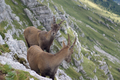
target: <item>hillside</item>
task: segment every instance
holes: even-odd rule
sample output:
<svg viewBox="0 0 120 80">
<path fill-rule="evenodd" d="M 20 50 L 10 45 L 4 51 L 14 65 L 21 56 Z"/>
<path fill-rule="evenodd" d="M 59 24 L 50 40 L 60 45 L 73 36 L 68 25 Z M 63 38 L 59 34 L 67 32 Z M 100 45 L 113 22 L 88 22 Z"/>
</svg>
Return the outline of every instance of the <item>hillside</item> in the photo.
<svg viewBox="0 0 120 80">
<path fill-rule="evenodd" d="M 59 51 L 62 47 L 62 43 L 63 39 L 67 43 L 67 34 L 70 34 L 71 40 L 72 43 L 74 41 L 74 37 L 77 37 L 77 41 L 74 49 L 74 53 L 72 55 L 72 59 L 70 63 L 63 61 L 61 65 L 60 65 L 56 75 L 56 80 L 119 80 L 120 78 L 120 44 L 120 15 L 115 14 L 110 11 L 106 10 L 98 5 L 89 0 L 1 0 L 0 3 L 1 6 L 0 11 L 0 75 L 1 73 L 0 79 L 4 78 L 8 80 L 18 80 L 16 79 L 23 80 L 50 80 L 49 78 L 45 78 L 40 76 L 30 69 L 28 64 L 26 54 L 27 56 L 27 49 L 25 40 L 23 34 L 24 29 L 28 27 L 29 26 L 34 26 L 39 29 L 49 31 L 50 29 L 51 22 L 53 18 L 54 15 L 58 24 L 62 19 L 65 20 L 60 31 L 58 32 L 54 41 L 50 49 L 52 55 Z"/>
<path fill-rule="evenodd" d="M 115 1 L 117 3 L 119 4 L 117 5 L 120 5 L 120 1 L 118 0 L 112 0 Z"/>
<path fill-rule="evenodd" d="M 120 5 L 118 5 L 119 3 L 119 1 L 114 2 L 113 0 L 90 0 L 97 4 L 101 6 L 102 8 L 103 6 L 103 9 L 107 10 L 116 14 L 120 15 L 119 11 L 120 13 Z M 117 2 L 117 3 L 116 4 L 116 2 Z"/>
</svg>

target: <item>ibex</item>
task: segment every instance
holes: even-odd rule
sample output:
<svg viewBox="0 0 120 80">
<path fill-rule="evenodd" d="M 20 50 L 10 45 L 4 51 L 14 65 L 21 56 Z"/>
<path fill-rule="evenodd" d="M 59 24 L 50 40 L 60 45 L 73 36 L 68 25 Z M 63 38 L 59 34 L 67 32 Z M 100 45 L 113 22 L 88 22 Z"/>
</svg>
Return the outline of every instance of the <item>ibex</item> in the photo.
<svg viewBox="0 0 120 80">
<path fill-rule="evenodd" d="M 41 47 L 42 50 L 46 50 L 48 53 L 50 49 L 50 47 L 53 41 L 56 34 L 61 27 L 60 25 L 61 25 L 64 20 L 63 20 L 58 24 L 56 24 L 55 17 L 53 17 L 53 24 L 52 22 L 51 30 L 47 32 L 48 31 L 42 31 L 34 27 L 29 27 L 24 30 L 24 36 L 28 46 L 29 47 L 33 45 L 37 45 Z"/>
<path fill-rule="evenodd" d="M 70 38 L 68 34 L 68 43 L 66 46 L 63 40 L 63 47 L 60 51 L 55 54 L 51 54 L 42 50 L 39 46 L 35 45 L 31 46 L 28 50 L 27 55 L 27 59 L 29 63 L 31 69 L 35 71 L 37 71 L 35 72 L 42 75 L 40 76 L 46 77 L 44 76 L 48 76 L 54 80 L 55 74 L 56 73 L 59 66 L 62 62 L 63 60 L 67 60 L 65 61 L 70 62 L 71 60 L 71 56 L 73 53 L 73 48 L 75 44 L 76 40 L 76 37 L 74 43 L 73 43 L 71 47 L 70 45 Z"/>
</svg>

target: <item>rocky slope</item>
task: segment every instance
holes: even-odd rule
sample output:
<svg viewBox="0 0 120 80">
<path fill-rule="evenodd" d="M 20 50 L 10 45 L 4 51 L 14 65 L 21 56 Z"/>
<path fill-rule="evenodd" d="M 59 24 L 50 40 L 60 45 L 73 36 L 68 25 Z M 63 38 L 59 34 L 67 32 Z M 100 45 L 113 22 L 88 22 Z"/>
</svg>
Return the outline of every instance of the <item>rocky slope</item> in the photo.
<svg viewBox="0 0 120 80">
<path fill-rule="evenodd" d="M 119 23 L 114 22 L 110 19 L 96 13 L 94 13 L 93 9 L 89 8 L 82 0 L 81 1 L 75 0 L 74 1 L 70 0 L 67 5 L 71 5 L 70 8 L 67 6 L 66 1 L 58 1 L 58 2 L 54 0 L 8 0 L 0 0 L 0 46 L 4 48 L 6 49 L 4 49 L 0 48 L 0 63 L 3 65 L 8 64 L 15 69 L 17 69 L 29 72 L 30 74 L 40 80 L 49 80 L 48 78 L 44 78 L 40 76 L 33 71 L 29 69 L 29 65 L 26 58 L 27 53 L 27 49 L 23 35 L 23 32 L 26 27 L 30 26 L 34 26 L 42 30 L 50 30 L 50 27 L 53 16 L 57 17 L 56 18 L 57 23 L 58 22 L 62 19 L 66 20 L 65 21 L 62 28 L 57 34 L 53 44 L 51 47 L 51 53 L 54 54 L 61 49 L 62 45 L 62 43 L 63 39 L 67 45 L 67 34 L 69 33 L 72 38 L 71 37 L 71 42 L 73 42 L 75 35 L 77 38 L 77 40 L 73 55 L 72 54 L 72 59 L 71 63 L 66 63 L 64 60 L 63 62 L 60 66 L 56 74 L 56 79 L 59 80 L 112 80 L 118 80 L 120 77 L 119 78 L 120 71 L 119 73 L 120 63 L 120 57 L 115 56 L 120 54 L 116 51 L 116 55 L 113 55 L 112 51 L 110 55 L 109 50 L 109 49 L 104 48 L 103 46 L 109 47 L 102 42 L 98 40 L 102 39 L 109 42 L 111 44 L 116 48 L 116 44 L 117 46 L 118 52 L 120 48 L 119 39 L 119 38 L 115 37 L 119 35 L 114 34 L 115 36 L 114 40 L 115 39 L 116 41 L 112 40 L 112 39 L 111 35 L 114 29 L 117 33 L 117 28 L 119 31 L 119 27 L 116 28 L 115 26 L 119 26 Z M 98 24 L 103 26 L 105 30 L 109 29 L 110 35 L 109 35 L 103 31 L 101 31 L 100 27 L 99 29 L 93 26 Z M 77 18 L 79 11 L 74 14 L 75 11 L 73 13 L 72 10 L 76 10 L 77 9 L 81 9 L 84 13 L 81 12 L 80 17 L 82 17 L 81 19 Z M 98 38 L 100 37 L 92 36 L 88 35 L 91 31 L 96 34 L 102 35 L 103 37 Z M 36 78 L 29 78 L 27 79 L 33 80 Z M 86 13 L 90 14 L 86 16 L 85 13 Z"/>
</svg>

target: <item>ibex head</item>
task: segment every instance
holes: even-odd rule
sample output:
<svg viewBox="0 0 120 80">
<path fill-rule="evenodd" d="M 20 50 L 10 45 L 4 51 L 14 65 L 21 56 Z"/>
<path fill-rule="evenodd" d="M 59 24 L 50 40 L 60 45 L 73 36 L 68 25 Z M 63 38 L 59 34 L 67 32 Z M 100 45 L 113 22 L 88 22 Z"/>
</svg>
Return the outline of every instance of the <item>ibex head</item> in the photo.
<svg viewBox="0 0 120 80">
<path fill-rule="evenodd" d="M 64 20 L 63 20 L 58 24 L 56 24 L 55 17 L 53 15 L 53 22 L 51 28 L 51 35 L 54 36 L 56 35 L 58 31 L 61 27 L 60 25 L 61 25 Z"/>
<path fill-rule="evenodd" d="M 66 56 L 65 60 L 68 62 L 72 61 L 71 60 L 71 56 L 73 53 L 73 47 L 74 47 L 76 40 L 76 36 L 74 42 L 70 47 L 70 38 L 68 33 L 68 44 L 66 46 L 63 40 L 63 47 L 67 47 L 68 51 L 67 52 L 68 56 Z"/>
</svg>

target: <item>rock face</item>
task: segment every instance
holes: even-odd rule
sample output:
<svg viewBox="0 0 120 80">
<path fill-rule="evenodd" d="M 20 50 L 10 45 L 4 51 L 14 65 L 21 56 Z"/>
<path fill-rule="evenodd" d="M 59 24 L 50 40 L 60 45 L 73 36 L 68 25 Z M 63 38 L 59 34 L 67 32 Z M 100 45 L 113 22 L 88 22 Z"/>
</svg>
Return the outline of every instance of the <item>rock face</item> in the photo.
<svg viewBox="0 0 120 80">
<path fill-rule="evenodd" d="M 42 5 L 36 0 L 21 0 L 24 4 L 25 5 L 31 10 L 34 15 L 35 19 L 36 19 L 42 23 L 43 23 L 43 26 L 45 26 L 47 30 L 50 30 L 51 26 L 50 27 L 51 23 L 52 19 L 53 21 L 52 17 L 53 17 L 50 11 L 47 6 Z M 30 10 L 29 12 L 26 8 L 25 11 L 28 16 L 30 16 L 31 15 Z M 32 23 L 34 23 L 33 21 Z M 32 17 L 31 16 L 31 18 L 32 18 Z"/>
<path fill-rule="evenodd" d="M 9 14 L 11 13 L 11 9 L 9 5 L 6 5 L 5 1 L 4 0 L 0 0 L 0 22 L 2 22 L 4 20 L 10 20 L 10 15 Z"/>
<path fill-rule="evenodd" d="M 41 25 L 39 20 L 36 19 L 30 10 L 26 8 L 25 10 L 24 8 L 24 10 L 31 22 L 32 22 L 33 26 L 37 28 L 37 26 L 40 26 Z"/>
<path fill-rule="evenodd" d="M 14 59 L 14 55 L 17 54 L 19 58 L 24 58 L 27 62 L 26 54 L 27 56 L 27 48 L 25 44 L 22 40 L 14 40 L 12 36 L 8 31 L 6 34 L 5 32 L 5 41 L 8 45 L 11 52 L 9 53 L 8 54 L 12 55 L 11 56 L 11 58 Z M 7 53 L 6 54 L 4 55 L 7 55 Z M 9 55 L 8 58 L 9 57 L 10 57 Z"/>
</svg>

